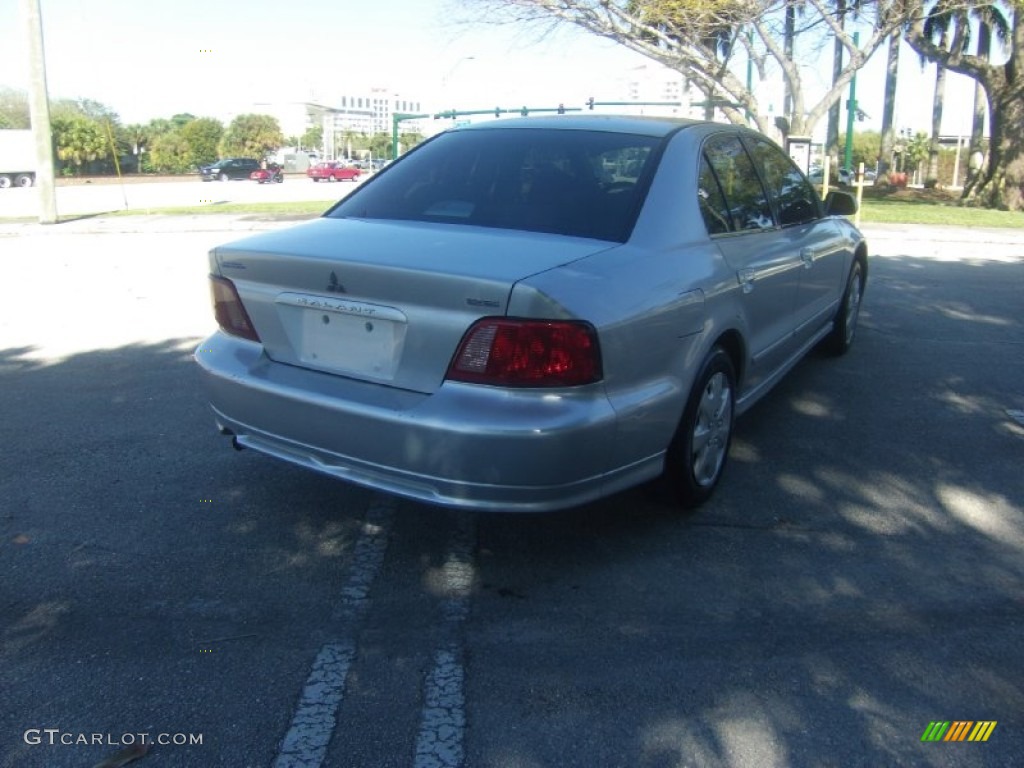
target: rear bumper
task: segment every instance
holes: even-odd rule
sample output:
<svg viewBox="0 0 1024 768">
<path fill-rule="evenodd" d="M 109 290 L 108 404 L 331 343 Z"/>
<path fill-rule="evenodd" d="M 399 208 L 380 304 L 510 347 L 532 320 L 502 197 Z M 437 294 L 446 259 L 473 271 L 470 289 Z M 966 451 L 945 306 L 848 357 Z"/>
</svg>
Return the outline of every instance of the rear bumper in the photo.
<svg viewBox="0 0 1024 768">
<path fill-rule="evenodd" d="M 429 396 L 273 362 L 263 354 L 261 346 L 217 332 L 201 345 L 195 355 L 218 424 L 235 435 L 239 445 L 357 484 L 439 505 L 495 511 L 545 511 L 582 504 L 647 479 L 661 471 L 661 454 L 619 467 L 609 467 L 616 437 L 616 416 L 600 385 L 569 390 L 510 390 L 448 382 Z"/>
</svg>

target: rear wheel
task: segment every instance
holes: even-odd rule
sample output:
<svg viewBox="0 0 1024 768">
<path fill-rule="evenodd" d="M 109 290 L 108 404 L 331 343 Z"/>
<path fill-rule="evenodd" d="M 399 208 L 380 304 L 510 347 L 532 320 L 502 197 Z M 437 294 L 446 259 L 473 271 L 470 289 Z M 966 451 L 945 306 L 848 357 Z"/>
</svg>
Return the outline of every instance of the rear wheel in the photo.
<svg viewBox="0 0 1024 768">
<path fill-rule="evenodd" d="M 834 355 L 844 355 L 851 347 L 855 336 L 863 294 L 864 281 L 861 263 L 855 260 L 848 279 L 843 299 L 838 310 L 831 333 L 825 338 L 825 348 Z"/>
<path fill-rule="evenodd" d="M 0 175 L 0 189 L 4 189 L 8 188 L 12 186 L 12 181 L 10 177 L 5 175 Z"/>
<path fill-rule="evenodd" d="M 31 187 L 34 180 L 32 176 L 28 174 L 21 174 L 16 177 L 14 182 L 15 186 L 23 188 Z"/>
<path fill-rule="evenodd" d="M 699 505 L 710 497 L 724 470 L 731 440 L 734 418 L 735 386 L 735 370 L 730 357 L 721 347 L 714 347 L 702 365 L 666 459 L 665 479 L 677 502 L 687 508 Z"/>
</svg>

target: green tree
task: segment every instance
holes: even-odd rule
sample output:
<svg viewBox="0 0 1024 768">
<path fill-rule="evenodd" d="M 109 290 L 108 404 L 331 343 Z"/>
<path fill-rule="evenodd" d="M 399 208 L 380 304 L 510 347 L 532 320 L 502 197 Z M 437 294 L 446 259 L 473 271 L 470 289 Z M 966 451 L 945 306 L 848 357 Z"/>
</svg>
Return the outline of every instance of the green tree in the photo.
<svg viewBox="0 0 1024 768">
<path fill-rule="evenodd" d="M 185 173 L 191 170 L 191 161 L 190 146 L 180 130 L 173 130 L 161 133 L 153 138 L 149 150 L 149 163 L 153 170 L 162 173 Z"/>
<path fill-rule="evenodd" d="M 873 170 L 877 160 L 881 143 L 881 133 L 873 131 L 853 132 L 852 152 L 853 170 L 857 169 L 860 163 L 864 163 L 866 169 Z M 845 146 L 846 134 L 842 132 L 839 136 L 839 146 Z"/>
<path fill-rule="evenodd" d="M 23 129 L 28 129 L 30 125 L 29 111 L 27 95 L 24 91 L 8 88 L 0 88 L 0 128 Z"/>
<path fill-rule="evenodd" d="M 309 127 L 299 139 L 299 144 L 304 148 L 321 150 L 323 143 L 323 128 L 319 125 Z"/>
<path fill-rule="evenodd" d="M 76 173 L 82 173 L 86 165 L 97 160 L 110 157 L 110 145 L 104 126 L 96 120 L 81 114 L 70 114 L 51 118 L 57 158 Z"/>
<path fill-rule="evenodd" d="M 392 138 L 390 134 L 386 133 L 376 133 L 371 139 L 368 147 L 371 153 L 374 158 L 390 158 Z"/>
<path fill-rule="evenodd" d="M 197 167 L 217 161 L 218 156 L 218 146 L 224 135 L 224 128 L 220 121 L 213 118 L 195 118 L 180 128 L 180 135 L 188 146 L 188 161 L 190 166 Z"/>
<path fill-rule="evenodd" d="M 50 106 L 51 116 L 64 117 L 80 116 L 101 124 L 108 121 L 112 126 L 120 124 L 120 118 L 117 112 L 100 102 L 85 98 L 77 99 L 57 99 L 52 101 Z"/>
<path fill-rule="evenodd" d="M 165 118 L 154 118 L 147 124 L 146 129 L 151 140 L 157 136 L 177 130 L 177 126 L 170 120 Z"/>
<path fill-rule="evenodd" d="M 405 132 L 399 134 L 399 141 L 403 147 L 403 151 L 408 151 L 423 141 L 425 137 L 418 132 Z M 387 157 L 389 156 L 390 150 L 389 148 Z"/>
<path fill-rule="evenodd" d="M 180 129 L 197 119 L 196 116 L 189 113 L 178 113 L 170 118 L 170 122 L 176 127 Z"/>
<path fill-rule="evenodd" d="M 220 143 L 219 149 L 222 157 L 241 157 L 260 159 L 270 152 L 280 148 L 284 143 L 284 138 L 277 120 L 271 116 L 256 114 L 247 114 L 236 117 L 230 124 Z"/>
<path fill-rule="evenodd" d="M 905 150 L 905 169 L 912 173 L 919 172 L 924 161 L 928 159 L 931 152 L 932 142 L 930 136 L 924 132 L 918 132 L 912 139 L 907 142 Z"/>
<path fill-rule="evenodd" d="M 137 168 L 140 173 L 143 169 L 143 161 L 150 142 L 150 134 L 146 126 L 139 124 L 131 124 L 121 127 L 118 133 L 118 142 L 124 146 L 123 154 L 135 156 L 137 160 Z"/>
</svg>

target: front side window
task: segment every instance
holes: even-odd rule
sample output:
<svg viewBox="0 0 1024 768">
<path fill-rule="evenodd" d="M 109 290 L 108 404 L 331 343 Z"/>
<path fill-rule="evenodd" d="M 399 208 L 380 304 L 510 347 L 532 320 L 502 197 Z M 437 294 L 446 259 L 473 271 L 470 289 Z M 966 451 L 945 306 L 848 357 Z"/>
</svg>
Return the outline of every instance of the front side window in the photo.
<svg viewBox="0 0 1024 768">
<path fill-rule="evenodd" d="M 738 231 L 759 231 L 774 228 L 775 220 L 766 194 L 751 159 L 736 136 L 715 136 L 705 144 L 704 156 L 719 183 L 721 192 L 732 226 Z"/>
<path fill-rule="evenodd" d="M 661 140 L 650 136 L 579 130 L 520 128 L 497 128 L 482 130 L 451 131 L 423 145 L 379 177 L 349 195 L 327 214 L 333 217 L 427 221 L 541 232 L 624 242 L 632 230 L 653 171 Z"/>
<path fill-rule="evenodd" d="M 752 153 L 777 208 L 780 223 L 782 227 L 807 223 L 819 218 L 818 198 L 809 182 L 792 161 L 777 147 L 766 141 L 756 139 L 750 142 Z"/>
</svg>

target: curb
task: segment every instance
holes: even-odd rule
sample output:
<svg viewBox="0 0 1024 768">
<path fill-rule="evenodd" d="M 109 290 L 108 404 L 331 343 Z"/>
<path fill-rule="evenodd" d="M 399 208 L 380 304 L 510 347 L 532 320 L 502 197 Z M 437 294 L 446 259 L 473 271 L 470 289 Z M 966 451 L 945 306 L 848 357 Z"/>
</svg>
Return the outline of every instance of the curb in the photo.
<svg viewBox="0 0 1024 768">
<path fill-rule="evenodd" d="M 141 215 L 108 217 L 104 216 L 84 217 L 47 225 L 32 221 L 0 222 L 0 236 L 25 236 L 81 234 L 141 234 L 203 232 L 253 232 L 283 228 L 316 218 L 317 214 L 230 214 L 166 215 Z"/>
</svg>

